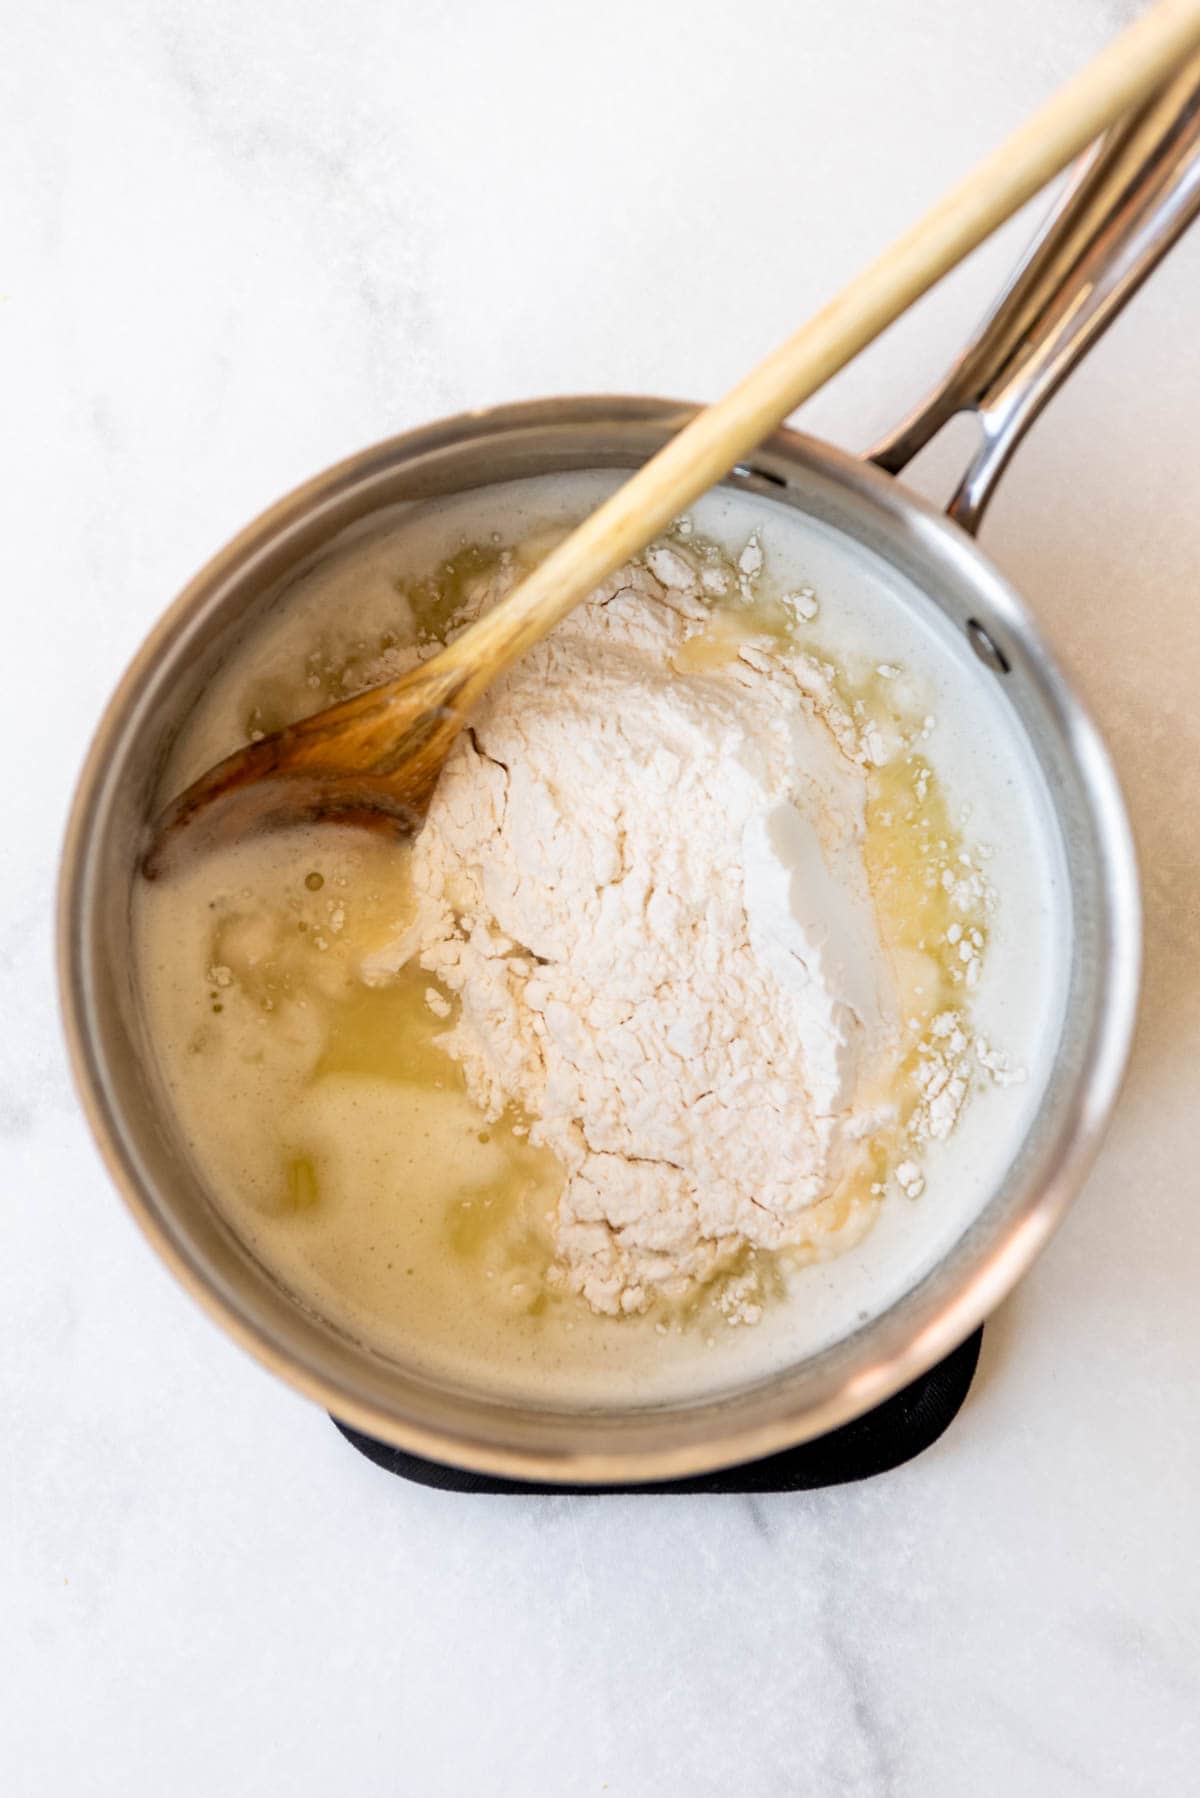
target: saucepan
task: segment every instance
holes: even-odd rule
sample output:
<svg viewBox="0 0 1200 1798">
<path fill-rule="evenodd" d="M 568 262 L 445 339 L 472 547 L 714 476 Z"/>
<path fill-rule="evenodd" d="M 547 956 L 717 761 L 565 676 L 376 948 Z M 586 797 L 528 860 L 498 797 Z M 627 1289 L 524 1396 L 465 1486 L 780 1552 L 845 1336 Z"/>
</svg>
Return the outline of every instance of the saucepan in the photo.
<svg viewBox="0 0 1200 1798">
<path fill-rule="evenodd" d="M 1118 786 L 1098 733 L 1019 597 L 973 539 L 1001 469 L 1040 408 L 1200 207 L 1200 70 L 1194 62 L 1170 87 L 1099 141 L 1075 174 L 995 309 L 928 401 L 864 460 L 787 429 L 776 432 L 726 484 L 774 513 L 800 514 L 894 587 L 896 605 L 921 606 L 955 650 L 959 679 L 1017 744 L 1039 793 L 1047 858 L 1055 867 L 1063 977 L 1050 1050 L 1021 1131 L 980 1201 L 903 1291 L 776 1373 L 678 1402 L 560 1407 L 470 1390 L 386 1359 L 301 1304 L 242 1243 L 204 1188 L 159 1083 L 133 977 L 132 904 L 139 848 L 171 745 L 207 680 L 275 597 L 345 535 L 422 504 L 541 474 L 631 470 L 657 451 L 693 408 L 648 398 L 559 398 L 465 415 L 389 440 L 344 462 L 283 499 L 221 552 L 177 599 L 133 661 L 102 719 L 85 766 L 68 831 L 61 885 L 60 974 L 66 1029 L 81 1097 L 113 1177 L 147 1236 L 187 1288 L 252 1354 L 345 1422 L 385 1442 L 461 1467 L 527 1479 L 613 1484 L 674 1478 L 748 1461 L 823 1433 L 880 1403 L 951 1352 L 1008 1292 L 1046 1242 L 1082 1182 L 1117 1094 L 1133 1030 L 1141 953 L 1135 854 Z M 944 516 L 894 478 L 949 417 L 963 410 L 977 416 L 980 445 Z"/>
</svg>

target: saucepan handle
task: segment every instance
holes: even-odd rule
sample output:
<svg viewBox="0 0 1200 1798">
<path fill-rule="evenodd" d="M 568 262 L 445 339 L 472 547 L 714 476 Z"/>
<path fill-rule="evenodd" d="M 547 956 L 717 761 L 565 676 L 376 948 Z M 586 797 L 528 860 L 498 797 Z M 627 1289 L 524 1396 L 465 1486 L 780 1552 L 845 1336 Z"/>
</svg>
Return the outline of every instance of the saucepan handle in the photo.
<svg viewBox="0 0 1200 1798">
<path fill-rule="evenodd" d="M 950 516 L 974 535 L 998 480 L 1016 446 L 1049 399 L 1200 210 L 1200 57 L 1193 57 L 1160 92 L 1101 137 L 1082 161 L 993 310 L 937 387 L 907 420 L 869 452 L 870 461 L 897 474 L 954 413 L 974 411 L 981 427 L 981 443 L 947 509 Z"/>
</svg>

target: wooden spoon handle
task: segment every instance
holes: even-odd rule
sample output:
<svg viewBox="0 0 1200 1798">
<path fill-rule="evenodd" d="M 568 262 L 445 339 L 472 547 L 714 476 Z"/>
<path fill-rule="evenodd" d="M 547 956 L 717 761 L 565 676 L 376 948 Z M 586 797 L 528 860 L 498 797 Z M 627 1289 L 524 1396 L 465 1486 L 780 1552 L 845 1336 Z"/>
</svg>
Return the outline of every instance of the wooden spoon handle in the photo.
<svg viewBox="0 0 1200 1798">
<path fill-rule="evenodd" d="M 1200 42 L 1200 0 L 1158 0 L 857 277 L 720 401 L 703 411 L 546 557 L 504 603 L 482 618 L 436 659 L 468 671 L 459 703 L 468 706 L 497 675 L 538 641 L 589 592 L 721 478 L 788 415 L 1032 196 L 1105 128 L 1165 79 Z"/>
</svg>

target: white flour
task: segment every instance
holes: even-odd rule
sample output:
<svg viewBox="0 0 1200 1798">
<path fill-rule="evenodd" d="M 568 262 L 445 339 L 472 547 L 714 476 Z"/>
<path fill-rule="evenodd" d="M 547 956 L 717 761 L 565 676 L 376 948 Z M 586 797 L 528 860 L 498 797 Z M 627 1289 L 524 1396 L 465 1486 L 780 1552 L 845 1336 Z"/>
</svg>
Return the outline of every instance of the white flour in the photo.
<svg viewBox="0 0 1200 1798">
<path fill-rule="evenodd" d="M 516 1105 L 567 1170 L 552 1228 L 563 1278 L 600 1312 L 632 1311 L 732 1263 L 741 1250 L 797 1243 L 830 1253 L 866 1221 L 828 1197 L 885 1111 L 878 1103 L 900 1034 L 891 982 L 882 956 L 862 858 L 869 753 L 813 660 L 792 649 L 744 645 L 725 662 L 677 675 L 676 658 L 711 622 L 697 577 L 682 558 L 663 548 L 617 576 L 501 681 L 450 759 L 413 855 L 419 920 L 390 958 L 419 962 L 459 999 L 459 1016 L 440 1042 L 462 1064 L 471 1096 L 490 1118 Z M 732 1282 L 734 1315 L 753 1321 L 753 1285 L 743 1306 Z"/>
</svg>

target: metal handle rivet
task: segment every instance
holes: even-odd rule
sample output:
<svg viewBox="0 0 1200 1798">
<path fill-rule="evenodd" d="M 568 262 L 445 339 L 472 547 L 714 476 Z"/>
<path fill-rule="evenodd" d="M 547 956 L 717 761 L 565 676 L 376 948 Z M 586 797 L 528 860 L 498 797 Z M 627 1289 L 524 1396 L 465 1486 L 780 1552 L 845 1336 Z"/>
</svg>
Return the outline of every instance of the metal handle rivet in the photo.
<svg viewBox="0 0 1200 1798">
<path fill-rule="evenodd" d="M 976 655 L 985 665 L 998 674 L 1010 673 L 1011 665 L 1007 657 L 982 625 L 975 619 L 968 619 L 966 626 L 967 636 Z"/>
</svg>

